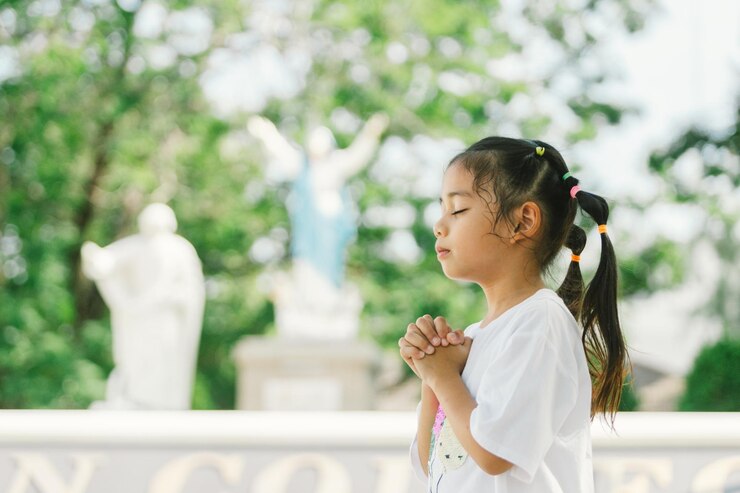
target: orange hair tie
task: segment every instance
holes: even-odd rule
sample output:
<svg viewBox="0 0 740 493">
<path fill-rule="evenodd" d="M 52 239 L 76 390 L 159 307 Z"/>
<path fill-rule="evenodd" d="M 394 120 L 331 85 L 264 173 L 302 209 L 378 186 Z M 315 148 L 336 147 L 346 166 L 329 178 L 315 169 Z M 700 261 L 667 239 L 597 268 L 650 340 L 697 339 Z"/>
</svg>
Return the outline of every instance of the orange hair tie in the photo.
<svg viewBox="0 0 740 493">
<path fill-rule="evenodd" d="M 598 230 L 600 234 L 606 234 L 607 232 L 607 225 L 605 224 L 601 224 L 603 225 L 598 225 Z"/>
<path fill-rule="evenodd" d="M 572 254 L 571 257 L 571 261 L 574 262 L 579 262 L 580 260 L 580 256 L 575 254 Z"/>
</svg>

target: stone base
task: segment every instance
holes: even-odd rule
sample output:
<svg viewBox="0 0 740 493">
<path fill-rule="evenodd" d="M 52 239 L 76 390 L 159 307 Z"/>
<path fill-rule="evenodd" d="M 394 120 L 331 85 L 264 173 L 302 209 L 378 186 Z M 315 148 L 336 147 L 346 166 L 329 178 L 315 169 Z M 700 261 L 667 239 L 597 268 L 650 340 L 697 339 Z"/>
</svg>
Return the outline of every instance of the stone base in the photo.
<svg viewBox="0 0 740 493">
<path fill-rule="evenodd" d="M 233 355 L 237 368 L 237 410 L 286 411 L 315 411 L 370 410 L 375 408 L 376 392 L 374 383 L 382 352 L 372 343 L 356 341 L 344 341 L 286 340 L 272 337 L 250 336 L 242 339 L 234 349 Z"/>
<path fill-rule="evenodd" d="M 278 336 L 282 339 L 319 340 L 336 340 L 355 341 L 358 335 L 363 302 L 357 285 L 345 281 L 341 287 L 337 287 L 311 264 L 295 258 L 291 271 L 275 274 L 272 289 L 272 295 L 275 308 L 275 322 Z"/>
</svg>

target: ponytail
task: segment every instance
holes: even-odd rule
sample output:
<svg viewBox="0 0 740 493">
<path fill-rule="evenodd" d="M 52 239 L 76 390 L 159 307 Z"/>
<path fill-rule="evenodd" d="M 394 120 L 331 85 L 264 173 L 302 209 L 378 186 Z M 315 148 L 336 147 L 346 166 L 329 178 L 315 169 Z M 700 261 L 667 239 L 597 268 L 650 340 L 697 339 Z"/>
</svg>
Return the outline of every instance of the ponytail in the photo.
<svg viewBox="0 0 740 493">
<path fill-rule="evenodd" d="M 582 341 L 586 354 L 593 387 L 591 413 L 592 417 L 599 413 L 608 414 L 612 424 L 619 407 L 623 385 L 630 368 L 630 363 L 619 320 L 617 305 L 617 289 L 618 281 L 616 257 L 613 246 L 607 233 L 607 222 L 609 215 L 609 208 L 605 199 L 595 194 L 581 190 L 576 179 L 567 171 L 561 176 L 566 189 L 572 198 L 576 199 L 580 208 L 597 223 L 601 241 L 601 254 L 596 273 L 583 294 L 583 280 L 577 262 L 572 261 L 565 279 L 558 292 L 576 319 L 580 321 L 583 328 Z M 579 228 L 572 225 L 565 244 L 577 256 L 576 249 L 585 247 L 585 234 L 582 240 L 576 238 Z"/>
<path fill-rule="evenodd" d="M 585 247 L 586 241 L 586 235 L 583 229 L 573 224 L 571 226 L 565 241 L 565 246 L 572 251 L 571 260 L 567 273 L 563 282 L 556 292 L 562 299 L 574 317 L 578 320 L 580 316 L 583 302 L 584 283 L 579 264 L 580 260 L 580 255 Z"/>
</svg>

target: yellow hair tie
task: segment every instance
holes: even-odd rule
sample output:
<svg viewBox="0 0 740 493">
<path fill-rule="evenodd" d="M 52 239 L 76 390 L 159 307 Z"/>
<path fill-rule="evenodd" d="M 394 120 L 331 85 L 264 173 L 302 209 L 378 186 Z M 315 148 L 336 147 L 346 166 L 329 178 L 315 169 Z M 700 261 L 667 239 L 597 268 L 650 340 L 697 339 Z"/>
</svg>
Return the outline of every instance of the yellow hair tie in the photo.
<svg viewBox="0 0 740 493">
<path fill-rule="evenodd" d="M 575 254 L 572 254 L 571 257 L 571 261 L 574 262 L 579 262 L 580 260 L 580 256 Z"/>
<path fill-rule="evenodd" d="M 543 147 L 536 147 L 535 151 L 538 156 L 543 156 L 545 152 L 545 148 Z"/>
<path fill-rule="evenodd" d="M 607 225 L 605 224 L 601 224 L 603 225 L 598 225 L 598 230 L 600 234 L 606 234 L 607 232 Z"/>
</svg>

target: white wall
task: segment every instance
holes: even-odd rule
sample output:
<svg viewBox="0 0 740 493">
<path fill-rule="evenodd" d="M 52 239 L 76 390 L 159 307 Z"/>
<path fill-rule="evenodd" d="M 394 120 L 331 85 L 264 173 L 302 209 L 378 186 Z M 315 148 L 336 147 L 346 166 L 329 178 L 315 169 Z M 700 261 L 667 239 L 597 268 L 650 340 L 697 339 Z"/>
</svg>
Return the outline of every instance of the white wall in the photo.
<svg viewBox="0 0 740 493">
<path fill-rule="evenodd" d="M 242 493 L 420 493 L 424 490 L 414 477 L 407 460 L 407 449 L 416 426 L 414 413 L 258 413 L 231 411 L 215 412 L 135 412 L 35 411 L 0 411 L 0 493 Z M 722 493 L 740 487 L 740 413 L 624 413 L 618 416 L 615 436 L 599 421 L 592 426 L 595 476 L 598 493 Z"/>
</svg>

